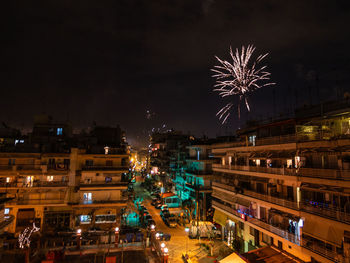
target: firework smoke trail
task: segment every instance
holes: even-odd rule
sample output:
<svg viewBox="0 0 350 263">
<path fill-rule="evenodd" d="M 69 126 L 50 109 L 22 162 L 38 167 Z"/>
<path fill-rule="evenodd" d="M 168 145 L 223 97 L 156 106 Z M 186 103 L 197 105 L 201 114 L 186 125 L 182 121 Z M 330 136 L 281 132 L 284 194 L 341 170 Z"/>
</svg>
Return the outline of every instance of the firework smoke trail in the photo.
<svg viewBox="0 0 350 263">
<path fill-rule="evenodd" d="M 243 45 L 240 53 L 238 49 L 236 49 L 235 54 L 230 46 L 230 55 L 232 59 L 232 63 L 221 59 L 215 56 L 220 65 L 216 66 L 210 70 L 215 73 L 212 77 L 216 78 L 216 82 L 213 91 L 219 92 L 219 94 L 222 98 L 230 96 L 234 96 L 238 97 L 238 103 L 237 108 L 239 120 L 240 118 L 240 109 L 241 103 L 243 100 L 248 111 L 250 111 L 250 106 L 248 102 L 248 94 L 265 86 L 273 85 L 276 83 L 268 82 L 264 84 L 258 84 L 262 81 L 269 81 L 271 74 L 265 70 L 267 66 L 258 67 L 258 64 L 269 54 L 259 55 L 254 62 L 250 63 L 251 57 L 255 50 L 254 45 L 249 45 L 246 49 Z M 230 102 L 218 111 L 216 115 L 222 120 L 222 124 L 226 123 L 234 104 Z"/>
</svg>

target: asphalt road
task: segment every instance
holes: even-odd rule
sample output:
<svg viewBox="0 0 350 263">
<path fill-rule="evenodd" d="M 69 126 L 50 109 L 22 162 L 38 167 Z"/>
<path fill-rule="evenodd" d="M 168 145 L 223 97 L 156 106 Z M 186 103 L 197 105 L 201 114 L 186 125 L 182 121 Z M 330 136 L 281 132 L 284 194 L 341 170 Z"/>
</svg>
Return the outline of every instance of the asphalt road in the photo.
<svg viewBox="0 0 350 263">
<path fill-rule="evenodd" d="M 135 195 L 143 198 L 144 202 L 143 202 L 145 206 L 156 223 L 156 230 L 171 234 L 171 240 L 164 242 L 169 251 L 169 262 L 174 263 L 179 263 L 184 261 L 181 259 L 182 255 L 186 253 L 186 245 L 188 252 L 196 253 L 196 251 L 200 252 L 200 248 L 198 244 L 198 240 L 189 239 L 186 234 L 184 227 L 179 225 L 175 228 L 171 228 L 166 225 L 165 224 L 160 216 L 160 209 L 156 209 L 155 207 L 151 205 L 151 198 L 147 190 L 140 187 L 140 178 L 138 178 L 138 182 L 134 184 Z"/>
</svg>

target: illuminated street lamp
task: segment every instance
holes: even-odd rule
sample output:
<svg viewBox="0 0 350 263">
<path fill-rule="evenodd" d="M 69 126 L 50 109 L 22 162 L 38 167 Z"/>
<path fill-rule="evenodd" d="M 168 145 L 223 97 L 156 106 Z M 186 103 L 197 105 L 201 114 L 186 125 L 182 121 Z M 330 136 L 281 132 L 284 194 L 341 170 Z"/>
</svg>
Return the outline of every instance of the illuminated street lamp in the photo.
<svg viewBox="0 0 350 263">
<path fill-rule="evenodd" d="M 188 236 L 186 238 L 186 258 L 187 260 L 188 246 Z M 188 235 L 189 230 L 189 229 L 187 226 L 185 229 L 186 234 Z"/>
<path fill-rule="evenodd" d="M 115 230 L 115 247 L 118 247 L 119 239 L 119 227 L 116 227 Z"/>
<path fill-rule="evenodd" d="M 153 231 L 155 230 L 155 225 L 152 224 L 150 227 L 152 232 Z"/>
<path fill-rule="evenodd" d="M 158 238 L 159 240 L 159 233 L 157 233 L 155 235 L 157 240 Z"/>
<path fill-rule="evenodd" d="M 162 263 L 168 263 L 168 248 L 166 247 L 164 247 L 163 252 L 163 258 Z"/>
<path fill-rule="evenodd" d="M 77 243 L 77 250 L 80 250 L 81 244 L 81 238 L 82 230 L 81 229 L 77 229 L 76 233 L 77 235 L 77 241 L 76 239 Z"/>
</svg>

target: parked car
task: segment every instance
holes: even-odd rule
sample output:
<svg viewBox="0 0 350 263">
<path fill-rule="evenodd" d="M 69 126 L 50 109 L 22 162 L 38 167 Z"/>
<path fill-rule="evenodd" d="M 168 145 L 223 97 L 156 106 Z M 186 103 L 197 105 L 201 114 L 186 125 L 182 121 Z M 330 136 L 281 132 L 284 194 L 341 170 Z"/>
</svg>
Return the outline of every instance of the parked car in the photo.
<svg viewBox="0 0 350 263">
<path fill-rule="evenodd" d="M 158 200 L 157 198 L 152 198 L 151 205 L 155 206 Z"/>
<path fill-rule="evenodd" d="M 158 200 L 155 205 L 155 208 L 160 209 L 161 209 L 162 205 L 163 205 L 161 200 Z"/>
<path fill-rule="evenodd" d="M 163 232 L 161 231 L 157 231 L 156 234 L 158 233 L 159 235 L 159 240 L 164 241 L 162 240 L 166 241 L 170 241 L 171 237 L 171 235 Z"/>
<path fill-rule="evenodd" d="M 166 221 L 168 226 L 174 228 L 177 226 L 177 223 L 175 215 L 171 214 L 170 213 L 169 217 L 167 217 Z"/>
<path fill-rule="evenodd" d="M 168 205 L 162 205 L 161 207 L 161 211 L 166 210 L 170 211 L 169 210 Z"/>
<path fill-rule="evenodd" d="M 163 210 L 165 211 L 160 211 L 160 215 L 163 220 L 167 217 L 171 216 L 170 215 L 169 211 L 167 210 Z"/>
</svg>

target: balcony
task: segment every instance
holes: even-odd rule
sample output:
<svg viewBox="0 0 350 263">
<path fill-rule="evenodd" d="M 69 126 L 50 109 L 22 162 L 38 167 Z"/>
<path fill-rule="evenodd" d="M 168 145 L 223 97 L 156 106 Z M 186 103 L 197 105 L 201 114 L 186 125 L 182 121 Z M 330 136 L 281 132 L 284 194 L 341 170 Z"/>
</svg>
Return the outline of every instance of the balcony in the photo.
<svg viewBox="0 0 350 263">
<path fill-rule="evenodd" d="M 185 173 L 187 173 L 193 175 L 211 175 L 212 173 L 213 172 L 209 171 L 195 170 L 191 169 L 186 169 Z"/>
<path fill-rule="evenodd" d="M 54 205 L 65 204 L 65 203 L 64 199 L 17 199 L 19 200 L 14 200 L 6 203 L 9 205 Z"/>
<path fill-rule="evenodd" d="M 267 195 L 244 189 L 240 194 L 245 196 L 254 198 L 274 204 L 284 207 L 286 207 L 294 210 L 301 211 L 327 218 L 338 221 L 343 223 L 350 224 L 350 213 L 343 212 L 336 208 L 315 207 L 310 205 L 307 203 L 299 203 L 292 201 Z M 212 186 L 219 188 L 224 189 L 233 193 L 236 193 L 236 190 L 234 186 L 227 183 L 226 184 L 218 182 L 212 182 Z"/>
<path fill-rule="evenodd" d="M 339 208 L 334 208 L 316 207 L 312 206 L 305 202 L 300 204 L 300 210 L 309 213 L 314 214 L 344 223 L 349 224 L 350 224 L 350 213 L 343 212 L 338 209 Z"/>
<path fill-rule="evenodd" d="M 0 172 L 1 170 L 12 171 L 31 170 L 41 170 L 41 169 L 40 165 L 30 164 L 16 164 L 12 165 L 0 165 Z"/>
<path fill-rule="evenodd" d="M 198 191 L 206 191 L 211 190 L 211 187 L 210 186 L 206 186 L 200 185 L 200 186 L 189 184 L 191 183 L 186 183 L 185 186 L 195 191 L 198 189 Z"/>
<path fill-rule="evenodd" d="M 254 198 L 271 203 L 296 210 L 299 210 L 298 204 L 299 203 L 280 198 L 278 198 L 265 194 L 261 194 L 253 191 L 247 190 L 244 189 L 242 193 L 239 194 Z M 236 192 L 236 190 L 234 186 L 217 182 L 212 182 L 212 186 L 215 187 L 221 188 L 232 192 Z"/>
<path fill-rule="evenodd" d="M 70 204 L 81 205 L 87 205 L 104 204 L 126 204 L 128 200 L 128 197 L 126 197 L 122 196 L 119 200 L 83 200 L 79 202 L 73 203 Z"/>
<path fill-rule="evenodd" d="M 89 187 L 125 187 L 129 184 L 126 182 L 108 182 L 108 183 L 104 181 L 92 181 L 88 183 L 80 183 L 80 187 L 84 188 Z"/>
<path fill-rule="evenodd" d="M 255 145 L 258 146 L 265 145 L 284 144 L 289 143 L 293 143 L 297 141 L 296 136 L 295 134 L 292 134 L 288 135 L 275 136 L 271 137 L 261 138 L 256 139 Z"/>
<path fill-rule="evenodd" d="M 285 239 L 295 244 L 300 245 L 300 241 L 298 237 L 293 234 L 289 233 L 288 232 L 281 229 L 273 226 L 262 221 L 258 219 L 247 216 L 246 217 L 246 221 L 258 227 L 268 231 Z M 234 209 L 234 208 L 224 204 L 218 202 L 213 200 L 212 205 L 217 207 L 237 217 L 242 221 L 241 216 L 243 215 Z"/>
<path fill-rule="evenodd" d="M 276 168 L 267 167 L 253 166 L 246 166 L 232 165 L 212 164 L 213 168 L 233 170 L 243 171 L 252 172 L 258 172 L 262 173 L 273 174 L 291 176 L 295 176 L 297 175 L 297 171 L 296 169 Z"/>
<path fill-rule="evenodd" d="M 87 171 L 119 171 L 127 170 L 130 168 L 127 166 L 105 166 L 91 165 L 86 165 L 82 167 L 82 170 Z"/>
<path fill-rule="evenodd" d="M 6 188 L 26 188 L 45 187 L 65 187 L 69 184 L 68 183 L 67 181 L 50 181 L 52 182 L 46 181 L 36 181 L 38 182 L 33 182 L 33 184 L 26 184 L 22 182 L 12 182 L 8 183 L 4 182 L 0 183 L 0 189 L 1 187 Z"/>
<path fill-rule="evenodd" d="M 343 255 L 340 255 L 334 251 L 332 251 L 328 249 L 325 247 L 318 245 L 317 243 L 307 239 L 308 238 L 303 238 L 301 241 L 301 246 L 307 249 L 328 259 L 335 262 L 344 262 L 341 260 L 342 256 Z"/>
<path fill-rule="evenodd" d="M 228 165 L 217 164 L 213 164 L 213 168 L 220 169 L 232 170 L 241 171 L 254 172 L 270 174 L 274 174 L 286 176 L 299 176 L 317 178 L 325 179 L 346 180 L 350 180 L 350 170 L 325 169 L 313 168 L 302 168 L 298 169 L 292 168 L 274 168 L 270 167 L 250 166 Z"/>
<path fill-rule="evenodd" d="M 6 227 L 13 222 L 13 221 L 15 217 L 12 215 L 6 215 L 5 214 L 4 219 L 1 223 L 0 221 L 0 232 Z"/>
</svg>

